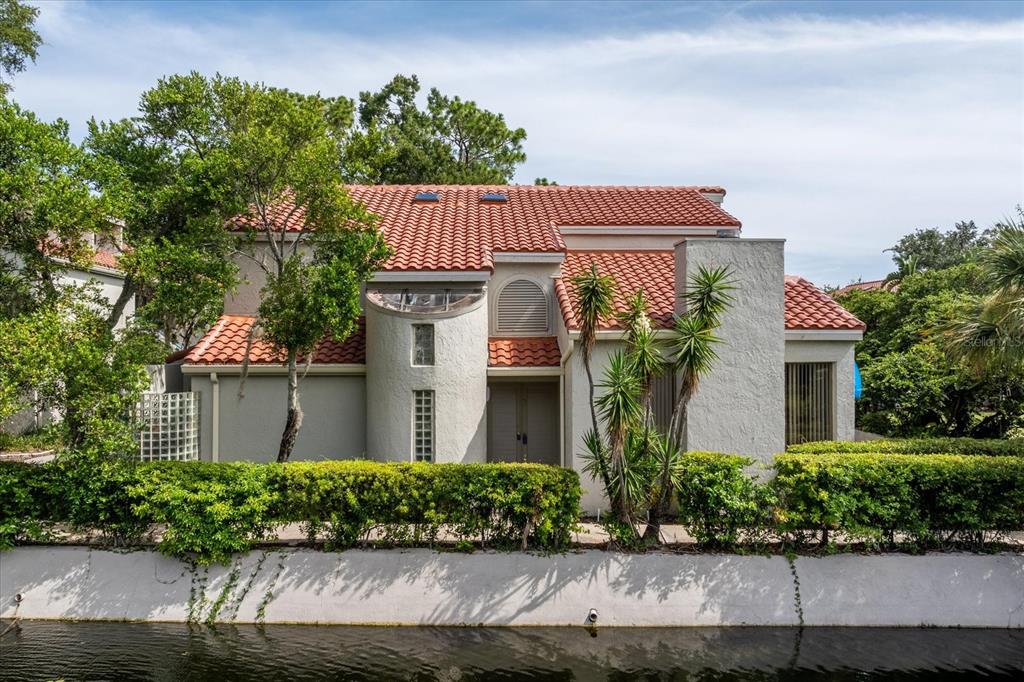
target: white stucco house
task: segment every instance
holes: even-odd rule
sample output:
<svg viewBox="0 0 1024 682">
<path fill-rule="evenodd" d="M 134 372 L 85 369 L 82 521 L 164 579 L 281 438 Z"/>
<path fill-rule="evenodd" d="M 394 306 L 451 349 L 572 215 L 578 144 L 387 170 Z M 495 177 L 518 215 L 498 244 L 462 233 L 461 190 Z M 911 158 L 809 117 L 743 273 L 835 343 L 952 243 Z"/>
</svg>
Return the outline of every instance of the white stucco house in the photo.
<svg viewBox="0 0 1024 682">
<path fill-rule="evenodd" d="M 854 438 L 854 345 L 862 336 L 864 325 L 808 281 L 784 274 L 784 240 L 741 238 L 741 223 L 721 207 L 726 191 L 718 187 L 452 186 L 351 186 L 351 195 L 381 217 L 381 227 L 395 254 L 365 287 L 364 316 L 357 332 L 343 342 L 321 341 L 300 389 L 305 418 L 294 453 L 296 459 L 369 458 L 379 460 L 456 462 L 531 461 L 581 468 L 582 439 L 590 424 L 587 381 L 577 349 L 578 329 L 572 276 L 595 264 L 618 283 L 618 306 L 640 286 L 653 304 L 652 316 L 660 327 L 669 327 L 688 274 L 701 264 L 730 266 L 737 286 L 735 303 L 722 320 L 720 359 L 690 406 L 687 434 L 690 448 L 742 453 L 767 461 L 793 440 Z M 200 394 L 200 458 L 208 460 L 273 460 L 285 419 L 285 368 L 265 344 L 255 343 L 243 398 L 238 395 L 242 361 L 262 282 L 260 270 L 246 258 L 238 262 L 249 281 L 226 301 L 225 313 L 180 362 L 187 388 Z M 594 355 L 595 378 L 601 377 L 608 355 L 621 346 L 621 328 L 611 319 L 603 321 Z M 658 419 L 667 420 L 675 388 L 669 375 L 657 386 Z M 601 506 L 599 486 L 585 479 L 584 509 Z"/>
</svg>

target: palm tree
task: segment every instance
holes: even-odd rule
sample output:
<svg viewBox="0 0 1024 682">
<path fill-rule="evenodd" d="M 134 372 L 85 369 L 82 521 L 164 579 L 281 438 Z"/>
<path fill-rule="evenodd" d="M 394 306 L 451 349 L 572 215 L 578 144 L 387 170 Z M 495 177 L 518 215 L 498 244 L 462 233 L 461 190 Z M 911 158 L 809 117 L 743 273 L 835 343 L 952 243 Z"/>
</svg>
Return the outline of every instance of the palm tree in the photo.
<svg viewBox="0 0 1024 682">
<path fill-rule="evenodd" d="M 664 371 L 665 364 L 649 316 L 649 304 L 642 287 L 627 301 L 627 310 L 619 316 L 625 328 L 626 334 L 626 347 L 631 367 L 639 382 L 640 400 L 643 413 L 643 421 L 645 428 L 653 427 L 652 398 L 654 379 Z"/>
<path fill-rule="evenodd" d="M 963 318 L 941 328 L 947 352 L 967 362 L 979 375 L 994 369 L 1020 366 L 1024 361 L 1024 211 L 1018 206 L 1019 219 L 1010 218 L 998 224 L 992 242 L 982 254 L 980 261 L 987 281 L 993 292 Z"/>
<path fill-rule="evenodd" d="M 681 452 L 686 450 L 685 426 L 688 412 L 688 404 L 697 391 L 701 378 L 709 372 L 717 356 L 714 346 L 721 341 L 714 335 L 722 316 L 733 300 L 731 293 L 735 288 L 728 267 L 711 268 L 700 265 L 697 273 L 691 277 L 688 288 L 682 296 L 686 303 L 686 312 L 675 319 L 669 344 L 670 363 L 679 380 L 679 386 L 669 428 L 668 445 L 671 450 Z M 664 457 L 658 483 L 657 498 L 651 510 L 649 522 L 644 534 L 645 540 L 658 541 L 661 521 L 669 514 L 674 488 L 672 474 L 672 458 Z"/>
<path fill-rule="evenodd" d="M 596 406 L 594 400 L 595 389 L 591 365 L 592 352 L 596 341 L 596 332 L 601 319 L 612 315 L 615 284 L 613 277 L 599 274 L 596 263 L 592 263 L 589 271 L 571 278 L 570 281 L 576 289 L 580 330 L 579 347 L 588 381 L 589 391 L 589 402 L 592 419 L 592 433 L 586 436 L 588 450 L 593 446 L 597 448 L 596 454 L 598 465 L 598 472 L 607 491 L 611 485 L 607 464 L 604 457 Z"/>
<path fill-rule="evenodd" d="M 604 390 L 596 405 L 606 425 L 609 451 L 608 464 L 610 484 L 609 494 L 612 508 L 631 531 L 631 537 L 635 532 L 635 516 L 636 498 L 631 495 L 629 463 L 625 455 L 627 439 L 642 424 L 643 410 L 639 399 L 640 383 L 627 356 L 620 350 L 611 356 L 605 374 L 605 379 L 600 386 Z"/>
</svg>

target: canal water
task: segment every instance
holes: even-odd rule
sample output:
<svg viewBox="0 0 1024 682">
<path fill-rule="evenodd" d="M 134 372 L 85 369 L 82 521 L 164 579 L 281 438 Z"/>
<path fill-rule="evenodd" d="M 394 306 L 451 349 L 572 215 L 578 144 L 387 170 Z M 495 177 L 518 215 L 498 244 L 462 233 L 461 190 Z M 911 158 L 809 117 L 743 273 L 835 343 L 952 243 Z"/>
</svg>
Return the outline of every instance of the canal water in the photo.
<svg viewBox="0 0 1024 682">
<path fill-rule="evenodd" d="M 487 680 L 713 680 L 717 681 L 776 680 L 1024 680 L 1024 631 L 1005 630 L 789 628 L 598 629 L 594 634 L 580 628 L 401 628 L 317 626 L 192 626 L 169 624 L 23 622 L 0 638 L 0 680 L 296 680 L 438 680 L 447 682 Z"/>
</svg>

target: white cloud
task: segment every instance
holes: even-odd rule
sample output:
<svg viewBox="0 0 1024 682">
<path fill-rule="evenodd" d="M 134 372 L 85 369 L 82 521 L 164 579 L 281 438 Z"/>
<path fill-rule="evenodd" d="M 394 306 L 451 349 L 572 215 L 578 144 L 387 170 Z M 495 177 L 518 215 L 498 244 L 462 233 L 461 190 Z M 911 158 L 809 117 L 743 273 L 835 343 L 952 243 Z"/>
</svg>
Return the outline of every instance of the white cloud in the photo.
<svg viewBox="0 0 1024 682">
<path fill-rule="evenodd" d="M 43 4 L 39 27 L 46 41 L 38 64 L 17 79 L 15 97 L 45 117 L 65 116 L 79 135 L 87 117 L 114 118 L 132 114 L 139 93 L 165 74 L 192 70 L 228 73 L 296 89 L 348 95 L 380 85 L 397 72 L 418 74 L 424 84 L 475 100 L 528 130 L 528 162 L 518 176 L 524 183 L 539 175 L 575 183 L 723 184 L 731 191 L 725 205 L 744 221 L 747 235 L 787 237 L 790 269 L 822 283 L 883 275 L 891 265 L 881 251 L 913 227 L 946 226 L 966 217 L 988 226 L 1024 197 L 1024 22 L 989 23 L 948 20 L 847 21 L 793 17 L 751 22 L 732 17 L 707 29 L 661 31 L 608 37 L 483 37 L 355 35 L 338 26 L 305 31 L 268 16 L 238 17 L 223 23 L 171 23 L 126 5 Z"/>
</svg>

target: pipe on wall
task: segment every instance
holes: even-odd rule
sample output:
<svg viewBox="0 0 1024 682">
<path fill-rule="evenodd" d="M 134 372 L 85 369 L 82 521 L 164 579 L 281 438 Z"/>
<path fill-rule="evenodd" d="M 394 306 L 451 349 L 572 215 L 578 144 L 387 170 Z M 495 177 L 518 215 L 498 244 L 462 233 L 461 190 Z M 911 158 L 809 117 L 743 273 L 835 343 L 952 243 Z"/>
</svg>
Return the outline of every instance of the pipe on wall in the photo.
<svg viewBox="0 0 1024 682">
<path fill-rule="evenodd" d="M 219 462 L 219 413 L 220 393 L 219 380 L 216 372 L 211 372 L 210 377 L 212 388 L 212 417 L 211 440 L 211 454 L 213 462 Z"/>
</svg>

